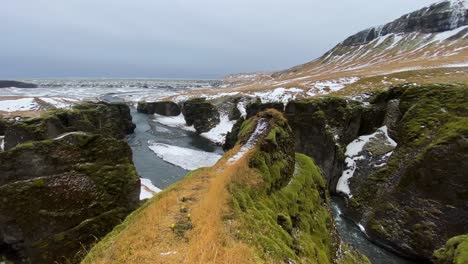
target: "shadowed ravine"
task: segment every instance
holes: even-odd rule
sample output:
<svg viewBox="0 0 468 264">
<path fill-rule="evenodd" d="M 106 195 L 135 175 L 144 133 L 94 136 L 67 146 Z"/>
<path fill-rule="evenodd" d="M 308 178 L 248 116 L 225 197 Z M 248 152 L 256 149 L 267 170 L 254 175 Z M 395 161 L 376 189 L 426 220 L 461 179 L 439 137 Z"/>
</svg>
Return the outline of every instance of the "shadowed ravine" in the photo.
<svg viewBox="0 0 468 264">
<path fill-rule="evenodd" d="M 133 152 L 133 160 L 140 177 L 150 179 L 154 185 L 162 189 L 184 177 L 188 171 L 174 165 L 168 163 L 156 156 L 148 147 L 148 140 L 151 140 L 171 145 L 211 152 L 222 153 L 222 149 L 196 133 L 166 126 L 155 122 L 154 118 L 150 115 L 138 113 L 135 109 L 132 109 L 132 117 L 136 127 L 134 134 L 130 135 L 128 140 Z M 369 241 L 366 236 L 359 228 L 356 224 L 342 216 L 340 208 L 342 201 L 340 197 L 332 197 L 332 212 L 340 235 L 344 241 L 359 250 L 369 258 L 372 263 L 381 264 L 406 264 L 417 263 L 412 261 L 404 259 L 384 249 Z M 122 101 L 121 99 L 108 95 L 100 99 L 110 102 Z"/>
</svg>

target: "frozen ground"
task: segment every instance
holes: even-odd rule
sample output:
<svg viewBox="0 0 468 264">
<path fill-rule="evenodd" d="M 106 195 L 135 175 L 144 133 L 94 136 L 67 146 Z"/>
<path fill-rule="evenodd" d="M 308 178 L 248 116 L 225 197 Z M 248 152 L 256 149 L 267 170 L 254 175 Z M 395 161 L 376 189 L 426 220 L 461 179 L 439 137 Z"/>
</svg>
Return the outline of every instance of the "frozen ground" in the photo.
<svg viewBox="0 0 468 264">
<path fill-rule="evenodd" d="M 162 143 L 148 142 L 150 149 L 159 157 L 165 161 L 172 164 L 180 167 L 187 170 L 194 170 L 203 167 L 209 167 L 214 165 L 222 156 L 219 154 L 197 150 L 175 146 Z"/>
<path fill-rule="evenodd" d="M 339 179 L 336 187 L 336 191 L 346 194 L 348 197 L 352 197 L 351 191 L 349 187 L 349 181 L 353 176 L 357 168 L 357 162 L 366 158 L 363 153 L 365 147 L 372 139 L 376 139 L 378 135 L 383 135 L 385 139 L 385 144 L 389 145 L 395 148 L 397 144 L 388 134 L 388 130 L 386 126 L 383 126 L 374 133 L 369 135 L 364 135 L 359 137 L 353 141 L 347 146 L 345 154 L 346 158 L 345 157 L 346 168 Z M 385 157 L 389 159 L 391 152 Z"/>
<path fill-rule="evenodd" d="M 140 178 L 141 187 L 140 194 L 140 200 L 147 199 L 151 198 L 152 197 L 156 194 L 160 192 L 161 190 L 152 184 L 151 180 L 143 178 Z"/>
</svg>

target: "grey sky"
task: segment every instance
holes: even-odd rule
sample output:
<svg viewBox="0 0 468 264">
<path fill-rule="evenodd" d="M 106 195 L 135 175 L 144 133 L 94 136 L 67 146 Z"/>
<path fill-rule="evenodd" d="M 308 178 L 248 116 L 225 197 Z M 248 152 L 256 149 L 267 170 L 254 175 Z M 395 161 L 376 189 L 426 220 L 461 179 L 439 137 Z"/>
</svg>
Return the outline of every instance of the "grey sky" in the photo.
<svg viewBox="0 0 468 264">
<path fill-rule="evenodd" d="M 436 0 L 271 0 L 5 0 L 1 2 L 0 29 L 0 78 L 59 77 L 135 77 L 212 78 L 231 73 L 261 70 L 278 70 L 306 62 L 322 54 L 346 37 L 362 29 L 388 22 L 406 13 L 427 5 Z"/>
</svg>

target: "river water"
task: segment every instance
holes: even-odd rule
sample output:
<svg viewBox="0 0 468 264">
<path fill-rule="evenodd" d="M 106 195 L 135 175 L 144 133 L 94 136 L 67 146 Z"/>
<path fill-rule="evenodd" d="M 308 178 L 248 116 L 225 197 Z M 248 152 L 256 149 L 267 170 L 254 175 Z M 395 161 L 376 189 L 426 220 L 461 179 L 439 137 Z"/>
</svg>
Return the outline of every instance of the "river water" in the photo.
<svg viewBox="0 0 468 264">
<path fill-rule="evenodd" d="M 150 140 L 171 145 L 187 148 L 222 154 L 222 149 L 196 133 L 166 126 L 160 123 L 156 123 L 154 117 L 144 114 L 139 113 L 132 109 L 132 115 L 133 121 L 137 126 L 134 134 L 129 136 L 128 141 L 133 151 L 133 161 L 138 172 L 141 177 L 150 179 L 155 186 L 162 189 L 184 177 L 188 171 L 174 165 L 168 163 L 156 156 L 148 147 L 148 141 Z M 415 262 L 404 259 L 370 242 L 356 224 L 342 216 L 341 209 L 343 205 L 342 201 L 340 197 L 332 197 L 332 212 L 335 219 L 336 225 L 342 239 L 347 243 L 360 251 L 364 254 L 375 264 L 411 264 Z"/>
</svg>

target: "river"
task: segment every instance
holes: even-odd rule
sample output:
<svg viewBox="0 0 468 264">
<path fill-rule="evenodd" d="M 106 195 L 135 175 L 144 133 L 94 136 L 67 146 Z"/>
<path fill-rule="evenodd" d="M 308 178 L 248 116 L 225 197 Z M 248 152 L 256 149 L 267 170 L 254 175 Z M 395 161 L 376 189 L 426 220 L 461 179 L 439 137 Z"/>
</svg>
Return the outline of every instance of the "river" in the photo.
<svg viewBox="0 0 468 264">
<path fill-rule="evenodd" d="M 160 158 L 148 148 L 148 140 L 180 147 L 222 154 L 222 148 L 213 144 L 207 139 L 193 132 L 167 126 L 156 122 L 154 116 L 139 113 L 133 108 L 131 108 L 132 119 L 136 126 L 135 132 L 128 137 L 128 142 L 132 149 L 133 153 L 133 160 L 140 177 L 150 179 L 154 185 L 161 189 L 165 188 L 171 184 L 176 182 L 183 178 L 189 172 L 179 167 L 166 162 Z M 332 211 L 338 231 L 342 239 L 351 246 L 359 250 L 364 254 L 375 264 L 412 264 L 416 262 L 404 259 L 370 242 L 356 224 L 344 217 L 341 212 L 343 204 L 342 198 L 338 197 L 332 197 Z M 122 100 L 109 96 L 105 96 L 100 99 L 113 102 Z"/>
</svg>

